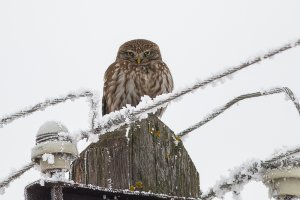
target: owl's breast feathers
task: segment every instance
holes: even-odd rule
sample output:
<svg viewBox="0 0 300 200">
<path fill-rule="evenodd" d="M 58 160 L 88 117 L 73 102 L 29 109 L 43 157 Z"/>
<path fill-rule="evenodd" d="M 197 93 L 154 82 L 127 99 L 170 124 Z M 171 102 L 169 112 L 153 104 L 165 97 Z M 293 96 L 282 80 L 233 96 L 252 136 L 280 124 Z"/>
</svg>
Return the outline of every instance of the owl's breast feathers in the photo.
<svg viewBox="0 0 300 200">
<path fill-rule="evenodd" d="M 170 72 L 166 64 L 161 61 L 154 61 L 146 65 L 141 65 L 133 64 L 128 61 L 119 61 L 114 63 L 106 70 L 104 81 L 103 102 L 102 111 L 103 115 L 120 109 L 128 104 L 135 106 L 138 104 L 142 96 L 147 95 L 153 98 L 161 94 L 166 93 L 172 92 L 173 88 L 173 80 Z"/>
</svg>

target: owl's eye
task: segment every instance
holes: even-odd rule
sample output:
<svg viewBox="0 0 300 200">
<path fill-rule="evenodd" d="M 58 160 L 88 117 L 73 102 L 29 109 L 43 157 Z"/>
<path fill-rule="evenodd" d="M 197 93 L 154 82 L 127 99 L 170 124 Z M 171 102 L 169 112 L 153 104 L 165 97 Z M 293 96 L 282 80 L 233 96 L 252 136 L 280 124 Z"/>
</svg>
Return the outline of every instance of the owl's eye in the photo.
<svg viewBox="0 0 300 200">
<path fill-rule="evenodd" d="M 127 54 L 127 56 L 132 57 L 134 57 L 134 53 L 130 51 L 128 51 Z"/>
<path fill-rule="evenodd" d="M 144 56 L 147 57 L 151 55 L 151 51 L 146 51 L 145 53 L 144 51 Z"/>
</svg>

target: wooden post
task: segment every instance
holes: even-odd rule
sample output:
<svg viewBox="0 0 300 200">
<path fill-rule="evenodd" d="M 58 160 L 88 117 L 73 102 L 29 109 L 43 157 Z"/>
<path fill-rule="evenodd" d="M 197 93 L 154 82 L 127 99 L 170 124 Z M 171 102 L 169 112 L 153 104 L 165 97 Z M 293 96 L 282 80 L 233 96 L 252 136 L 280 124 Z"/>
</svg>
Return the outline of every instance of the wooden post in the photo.
<svg viewBox="0 0 300 200">
<path fill-rule="evenodd" d="M 189 197 L 199 197 L 200 192 L 199 179 L 199 175 L 193 163 L 183 145 L 181 140 L 175 136 L 171 130 L 155 116 L 152 116 L 147 119 L 131 124 L 129 127 L 125 126 L 116 131 L 102 135 L 97 143 L 93 143 L 81 153 L 79 158 L 73 163 L 71 175 L 71 179 L 78 183 L 88 184 L 115 189 L 126 189 L 159 193 L 176 196 Z"/>
</svg>

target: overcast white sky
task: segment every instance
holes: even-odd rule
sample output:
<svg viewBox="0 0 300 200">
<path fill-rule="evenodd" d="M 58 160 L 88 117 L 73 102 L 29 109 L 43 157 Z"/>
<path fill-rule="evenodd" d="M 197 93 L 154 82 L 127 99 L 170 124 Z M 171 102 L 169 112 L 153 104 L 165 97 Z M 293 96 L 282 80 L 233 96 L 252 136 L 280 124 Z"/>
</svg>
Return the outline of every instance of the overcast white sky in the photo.
<svg viewBox="0 0 300 200">
<path fill-rule="evenodd" d="M 39 102 L 48 97 L 54 97 L 83 88 L 93 89 L 102 92 L 104 70 L 114 61 L 118 47 L 125 41 L 138 38 L 150 39 L 160 45 L 163 58 L 172 72 L 176 88 L 184 87 L 199 78 L 205 78 L 214 73 L 236 64 L 256 54 L 289 41 L 300 36 L 300 0 L 209 0 L 205 1 L 195 0 L 178 1 L 174 0 L 153 0 L 149 1 L 133 0 L 106 1 L 92 0 L 83 1 L 75 0 L 54 0 L 50 1 L 32 0 L 0 0 L 0 116 Z M 205 191 L 216 182 L 221 175 L 226 175 L 228 170 L 253 157 L 263 159 L 280 146 L 299 144 L 300 130 L 299 115 L 291 103 L 284 100 L 284 94 L 245 101 L 227 111 L 222 115 L 191 134 L 184 144 L 201 175 L 201 189 Z M 296 94 L 300 95 L 299 73 L 300 61 L 300 48 L 295 48 L 272 59 L 242 71 L 234 76 L 234 79 L 216 87 L 209 87 L 187 96 L 182 100 L 170 105 L 162 119 L 170 128 L 177 132 L 198 121 L 210 111 L 236 96 L 275 86 L 286 86 L 293 90 Z M 18 120 L 0 130 L 0 179 L 8 174 L 12 168 L 16 169 L 30 161 L 30 152 L 35 140 L 35 135 L 40 125 L 49 120 L 58 120 L 65 124 L 71 131 L 88 128 L 88 106 L 84 99 L 53 107 L 26 118 Z M 32 170 L 13 183 L 0 198 L 9 200 L 24 199 L 23 192 L 24 186 L 39 178 L 39 172 Z M 261 182 L 248 184 L 242 194 L 243 198 L 247 200 L 268 198 L 267 190 Z M 231 199 L 230 193 L 225 199 Z"/>
</svg>

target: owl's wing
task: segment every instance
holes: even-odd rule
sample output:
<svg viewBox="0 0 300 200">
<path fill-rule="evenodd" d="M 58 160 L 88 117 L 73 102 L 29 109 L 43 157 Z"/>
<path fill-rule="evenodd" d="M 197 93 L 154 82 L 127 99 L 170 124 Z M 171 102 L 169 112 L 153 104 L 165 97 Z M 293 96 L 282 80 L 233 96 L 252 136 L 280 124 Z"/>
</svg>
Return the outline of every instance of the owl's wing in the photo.
<svg viewBox="0 0 300 200">
<path fill-rule="evenodd" d="M 107 110 L 106 100 L 104 95 L 103 94 L 102 101 L 102 115 L 104 115 L 108 113 Z"/>
<path fill-rule="evenodd" d="M 163 68 L 161 68 L 162 76 L 162 84 L 161 86 L 163 89 L 162 93 L 171 93 L 173 91 L 174 87 L 173 79 L 170 71 L 167 65 L 163 62 L 162 63 Z"/>
<path fill-rule="evenodd" d="M 112 64 L 111 64 L 105 72 L 104 77 L 104 85 L 103 89 L 102 104 L 102 115 L 108 114 L 109 113 L 107 105 L 107 89 L 106 89 L 109 82 L 111 78 L 110 74 L 114 67 L 115 67 L 115 63 L 114 63 Z"/>
<path fill-rule="evenodd" d="M 118 75 L 120 71 L 120 68 L 124 66 L 119 63 L 120 62 L 113 62 L 108 68 L 105 73 L 104 78 L 103 96 L 102 99 L 102 116 L 111 112 L 111 105 L 110 105 L 112 102 L 112 91 L 114 91 L 116 89 L 117 85 L 117 81 Z"/>
</svg>

